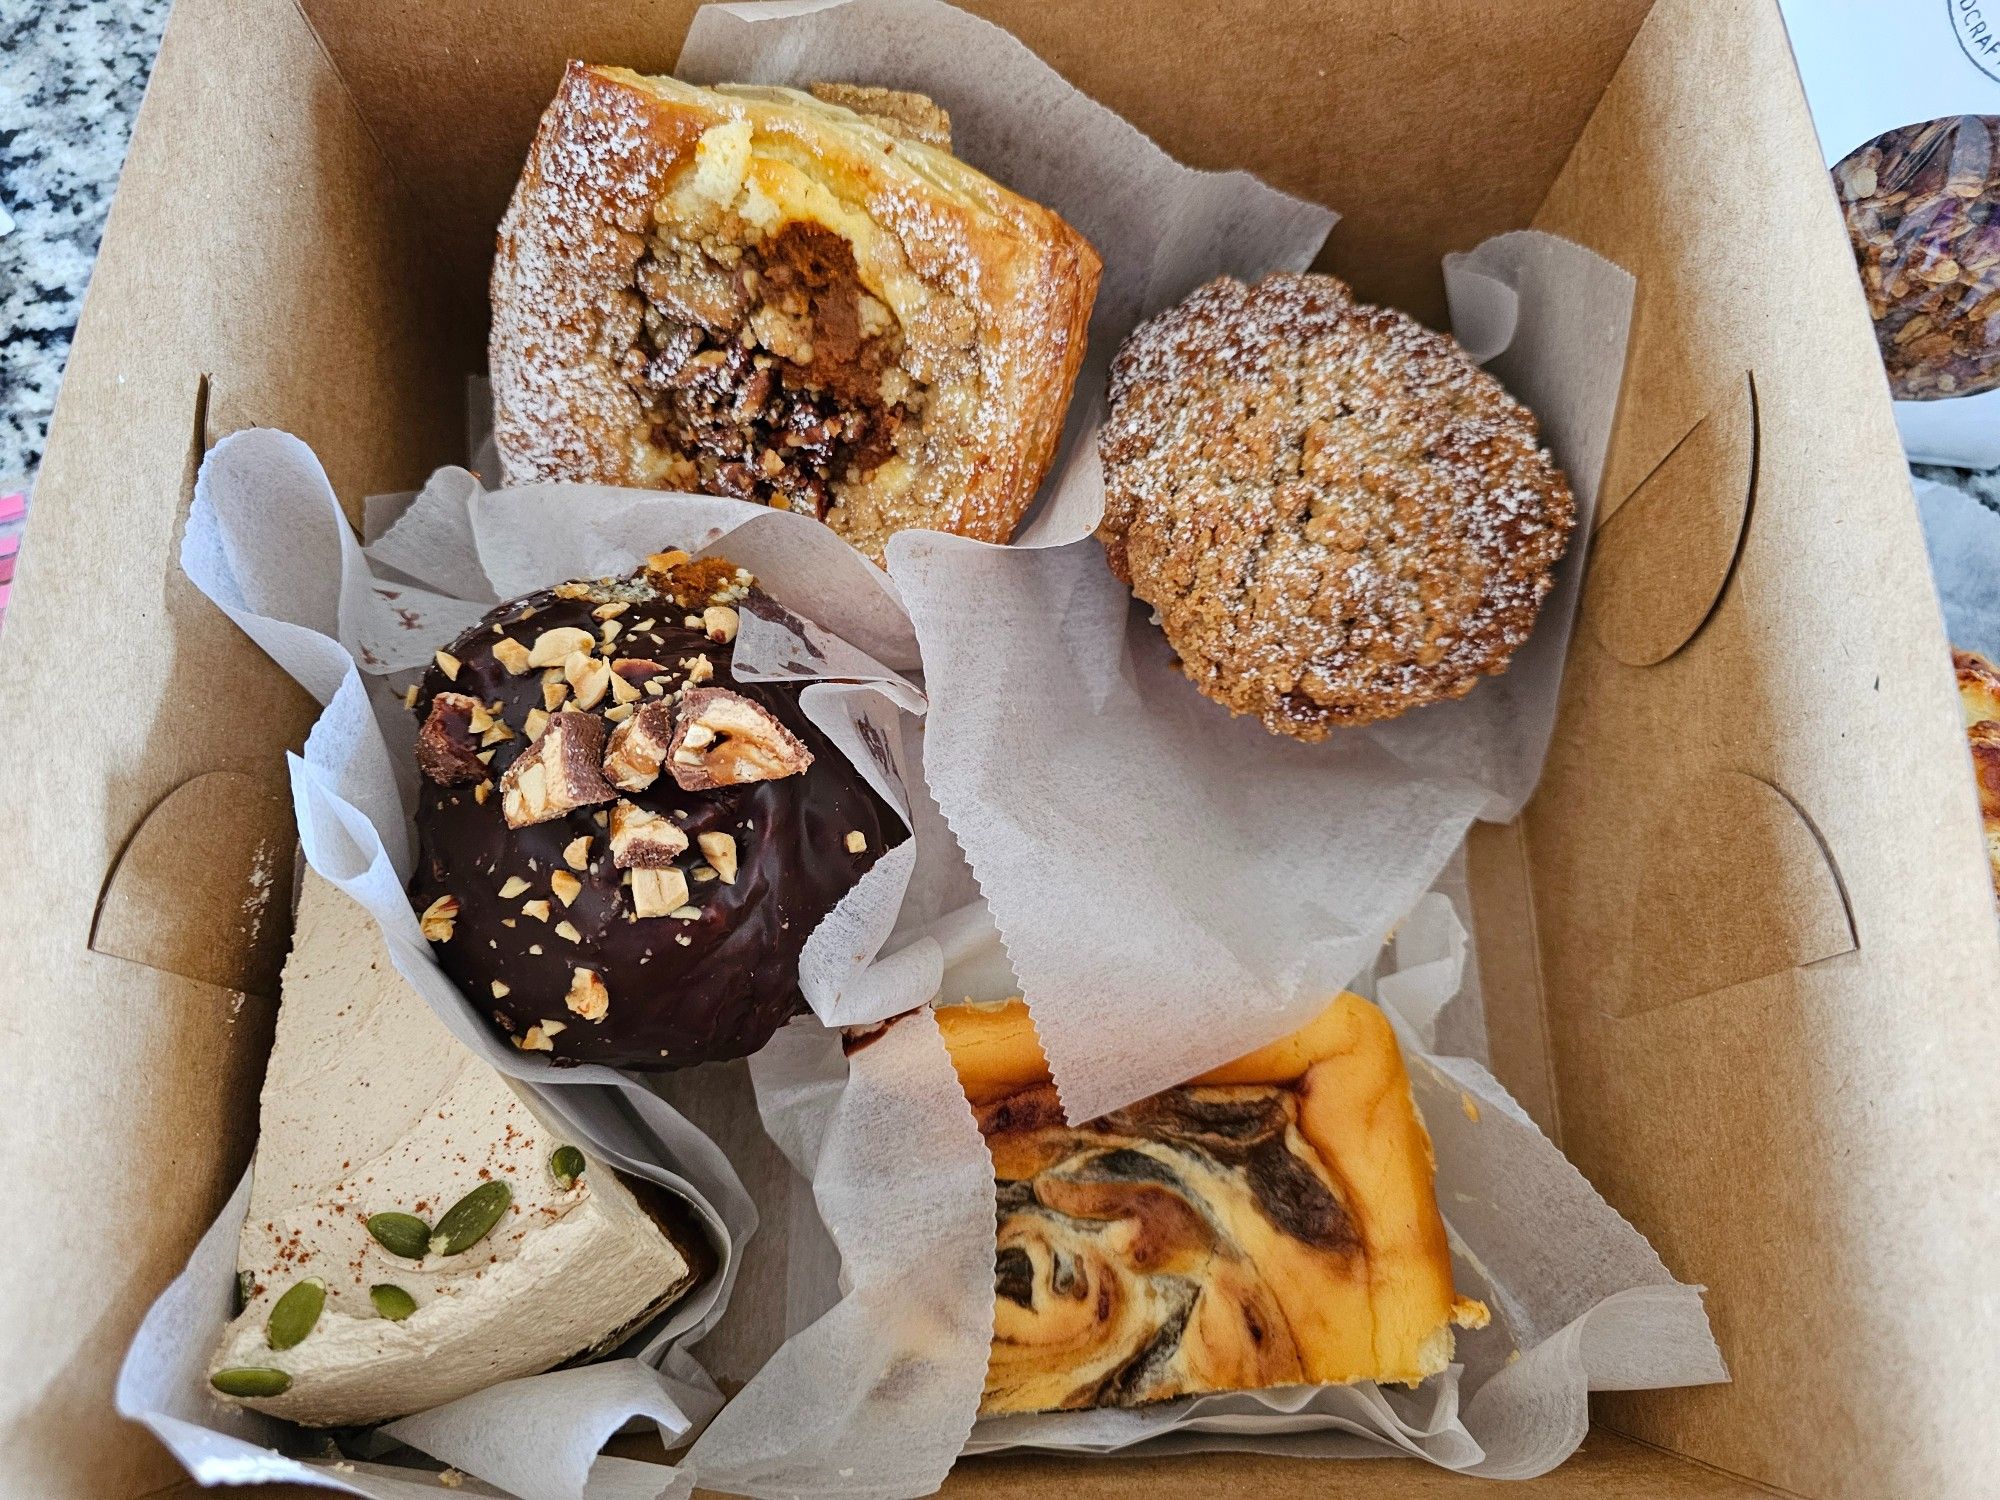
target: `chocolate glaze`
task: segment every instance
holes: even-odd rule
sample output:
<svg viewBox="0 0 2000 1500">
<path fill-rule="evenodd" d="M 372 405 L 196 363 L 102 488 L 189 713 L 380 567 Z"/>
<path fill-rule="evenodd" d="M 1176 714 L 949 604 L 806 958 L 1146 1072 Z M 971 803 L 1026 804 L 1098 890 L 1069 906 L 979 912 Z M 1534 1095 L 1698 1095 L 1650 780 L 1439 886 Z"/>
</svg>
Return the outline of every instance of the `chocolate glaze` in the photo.
<svg viewBox="0 0 2000 1500">
<path fill-rule="evenodd" d="M 443 894 L 460 903 L 452 938 L 433 946 L 441 965 L 479 1012 L 514 1040 L 545 1019 L 564 1022 L 549 1055 L 558 1063 L 598 1062 L 634 1070 L 660 1070 L 749 1054 L 803 1006 L 797 983 L 798 954 L 820 920 L 903 831 L 900 822 L 798 708 L 798 683 L 739 683 L 730 670 L 733 649 L 682 623 L 688 610 L 668 598 L 634 601 L 622 615 L 613 657 L 659 661 L 667 695 L 685 682 L 682 660 L 705 656 L 713 666 L 712 683 L 754 699 L 773 713 L 813 751 L 814 763 L 802 775 L 687 793 L 664 772 L 647 791 L 621 793 L 638 806 L 674 819 L 689 835 L 682 870 L 704 864 L 697 836 L 719 830 L 735 838 L 739 868 L 734 884 L 688 877 L 695 918 L 630 919 L 631 901 L 598 818 L 611 803 L 578 809 L 544 823 L 509 830 L 496 786 L 482 805 L 471 786 L 419 781 L 419 857 L 409 896 L 419 912 Z M 482 700 L 517 734 L 496 746 L 488 767 L 495 783 L 530 742 L 521 729 L 530 711 L 543 707 L 541 669 L 511 676 L 492 653 L 502 638 L 530 647 L 542 632 L 571 625 L 597 635 L 596 599 L 565 599 L 544 591 L 503 604 L 447 648 L 462 663 L 452 680 L 434 665 L 421 682 L 414 709 L 421 722 L 435 694 L 454 691 Z M 609 990 L 609 1012 L 595 1023 L 570 1013 L 564 1000 L 576 967 L 593 969 Z M 563 850 L 580 835 L 592 839 L 579 893 L 567 907 L 551 892 L 551 873 L 568 870 Z M 531 889 L 504 900 L 497 893 L 510 875 L 527 880 Z M 523 902 L 548 900 L 547 922 L 522 914 Z M 850 831 L 865 835 L 864 852 L 847 851 Z M 572 942 L 556 931 L 566 920 L 581 936 Z"/>
</svg>

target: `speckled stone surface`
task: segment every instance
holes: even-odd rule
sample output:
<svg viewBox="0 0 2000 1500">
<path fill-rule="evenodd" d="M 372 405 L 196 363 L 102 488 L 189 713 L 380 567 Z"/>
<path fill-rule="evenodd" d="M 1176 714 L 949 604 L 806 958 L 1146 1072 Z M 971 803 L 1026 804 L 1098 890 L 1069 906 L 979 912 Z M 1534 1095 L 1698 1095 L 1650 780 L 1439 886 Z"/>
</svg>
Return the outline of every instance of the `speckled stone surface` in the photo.
<svg viewBox="0 0 2000 1500">
<path fill-rule="evenodd" d="M 119 170 L 167 13 L 169 0 L 0 0 L 0 491 L 31 478 L 42 452 L 47 423 Z"/>
</svg>

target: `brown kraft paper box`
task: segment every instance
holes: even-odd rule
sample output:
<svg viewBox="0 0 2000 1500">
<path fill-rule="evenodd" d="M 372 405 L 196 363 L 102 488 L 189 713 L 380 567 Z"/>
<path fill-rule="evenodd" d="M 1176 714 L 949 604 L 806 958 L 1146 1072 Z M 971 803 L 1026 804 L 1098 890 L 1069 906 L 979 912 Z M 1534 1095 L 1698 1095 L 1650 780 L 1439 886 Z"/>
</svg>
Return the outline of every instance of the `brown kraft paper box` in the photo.
<svg viewBox="0 0 2000 1500">
<path fill-rule="evenodd" d="M 1989 1250 L 2000 1238 L 1989 1162 L 2000 1132 L 1990 1061 L 2000 1050 L 2000 948 L 1949 666 L 1879 359 L 1774 0 L 1523 0 L 1450 11 L 1405 0 L 984 2 L 973 5 L 1189 164 L 1241 168 L 1343 211 L 1325 260 L 1364 295 L 1442 322 L 1439 255 L 1526 224 L 1571 237 L 1634 271 L 1640 285 L 1628 369 L 1557 733 L 1539 794 L 1516 824 L 1476 831 L 1472 865 L 1495 1070 L 1682 1279 L 1703 1284 L 1733 1384 L 1600 1398 L 1582 1451 L 1529 1488 L 1539 1497 L 1979 1496 L 2000 1472 Z M 5 1139 L 15 1198 L 0 1233 L 13 1291 L 0 1318 L 0 1488 L 8 1495 L 125 1500 L 193 1491 L 150 1437 L 111 1414 L 111 1380 L 132 1331 L 244 1169 L 275 998 L 292 840 L 281 753 L 310 725 L 311 701 L 180 576 L 175 554 L 204 445 L 244 425 L 286 426 L 315 447 L 344 501 L 408 486 L 462 453 L 463 378 L 483 366 L 485 272 L 496 219 L 566 58 L 667 68 L 694 7 L 685 0 L 479 0 L 420 8 L 372 0 L 180 0 L 170 23 L 107 234 L 38 487 L 37 525 L 0 653 L 0 834 L 6 841 Z M 947 1494 L 1379 1496 L 1469 1496 L 1481 1483 L 1399 1460 L 1350 1465 L 1217 1455 L 1083 1464 L 1041 1456 L 962 1463 Z"/>
</svg>

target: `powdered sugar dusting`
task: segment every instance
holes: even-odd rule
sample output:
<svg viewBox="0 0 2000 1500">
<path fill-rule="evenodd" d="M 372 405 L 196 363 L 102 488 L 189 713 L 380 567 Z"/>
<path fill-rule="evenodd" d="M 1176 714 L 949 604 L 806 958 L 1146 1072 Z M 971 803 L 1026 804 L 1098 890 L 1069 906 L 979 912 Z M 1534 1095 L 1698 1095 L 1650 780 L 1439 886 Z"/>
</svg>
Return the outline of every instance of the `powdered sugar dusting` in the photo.
<svg viewBox="0 0 2000 1500">
<path fill-rule="evenodd" d="M 852 239 L 862 279 L 896 307 L 899 366 L 923 400 L 902 419 L 890 461 L 830 475 L 825 520 L 875 560 L 893 531 L 919 525 L 1004 542 L 1027 507 L 1056 449 L 1098 277 L 1097 256 L 1058 216 L 1001 188 L 943 151 L 896 138 L 850 111 L 783 88 L 704 88 L 574 63 L 544 119 L 502 229 L 493 280 L 492 364 L 498 445 L 510 483 L 559 479 L 747 493 L 757 471 L 731 463 L 731 491 L 672 442 L 656 415 L 674 369 L 640 336 L 660 319 L 640 287 L 646 257 L 722 253 L 724 266 L 757 243 L 779 209 L 756 197 L 755 174 L 764 169 L 803 173 L 819 211 L 783 204 L 787 220 L 811 222 L 823 210 L 827 227 Z M 674 189 L 707 131 L 748 121 L 751 180 L 732 202 L 695 206 Z"/>
<path fill-rule="evenodd" d="M 1157 612 L 1188 676 L 1208 695 L 1286 735 L 1318 740 L 1335 724 L 1361 724 L 1468 691 L 1481 675 L 1500 671 L 1529 633 L 1574 519 L 1569 484 L 1538 445 L 1535 418 L 1450 340 L 1394 311 L 1361 305 L 1331 276 L 1281 274 L 1250 286 L 1222 277 L 1135 331 L 1113 366 L 1111 415 L 1099 439 L 1108 492 L 1102 535 L 1114 567 Z"/>
</svg>

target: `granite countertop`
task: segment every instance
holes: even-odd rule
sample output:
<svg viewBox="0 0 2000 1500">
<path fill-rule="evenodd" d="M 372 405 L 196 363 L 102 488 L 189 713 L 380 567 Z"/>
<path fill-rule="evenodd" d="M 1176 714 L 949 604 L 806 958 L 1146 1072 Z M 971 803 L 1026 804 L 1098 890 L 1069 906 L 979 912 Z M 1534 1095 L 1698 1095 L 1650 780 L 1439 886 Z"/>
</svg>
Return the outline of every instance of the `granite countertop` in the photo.
<svg viewBox="0 0 2000 1500">
<path fill-rule="evenodd" d="M 51 409 L 119 170 L 168 10 L 168 0 L 26 0 L 0 7 L 0 492 L 25 487 L 40 460 Z"/>
</svg>

